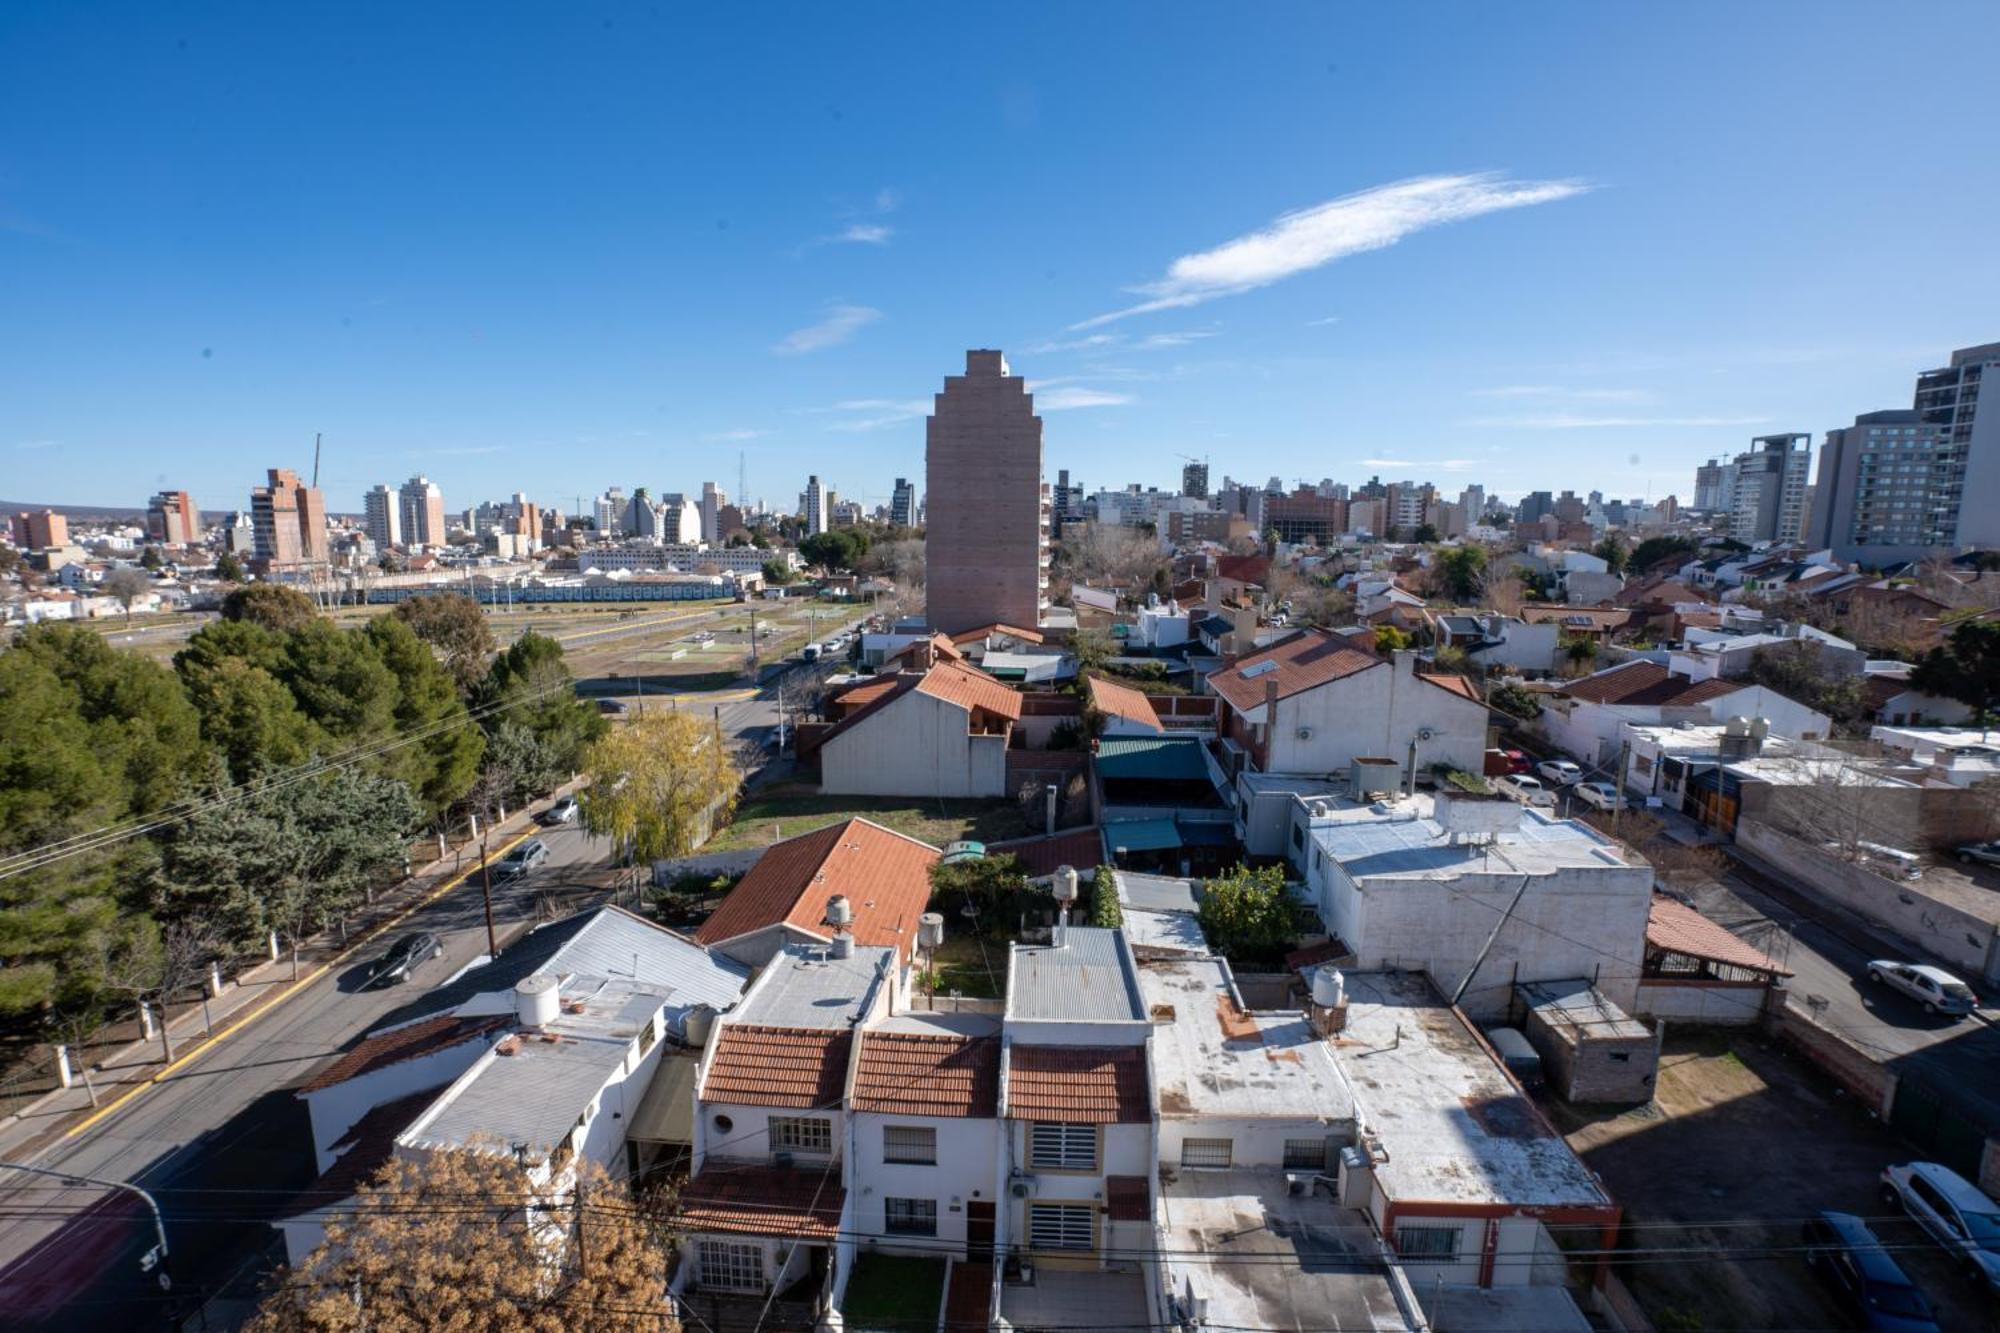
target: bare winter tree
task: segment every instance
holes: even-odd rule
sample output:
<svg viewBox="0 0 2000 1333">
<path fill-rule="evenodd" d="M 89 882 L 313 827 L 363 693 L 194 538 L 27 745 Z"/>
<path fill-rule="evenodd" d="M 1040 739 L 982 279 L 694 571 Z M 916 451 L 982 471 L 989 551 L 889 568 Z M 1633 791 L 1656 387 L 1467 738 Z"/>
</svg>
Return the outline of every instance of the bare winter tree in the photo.
<svg viewBox="0 0 2000 1333">
<path fill-rule="evenodd" d="M 143 571 L 135 568 L 124 567 L 109 571 L 100 586 L 105 593 L 118 601 L 125 614 L 126 622 L 130 623 L 134 603 L 151 589 L 152 578 Z"/>
<path fill-rule="evenodd" d="M 132 933 L 103 960 L 101 979 L 107 989 L 131 996 L 135 1001 L 150 1004 L 156 1013 L 163 1062 L 171 1063 L 176 1057 L 168 1020 L 168 1005 L 201 984 L 210 962 L 222 950 L 222 935 L 208 919 L 192 915 L 154 930 Z"/>
</svg>

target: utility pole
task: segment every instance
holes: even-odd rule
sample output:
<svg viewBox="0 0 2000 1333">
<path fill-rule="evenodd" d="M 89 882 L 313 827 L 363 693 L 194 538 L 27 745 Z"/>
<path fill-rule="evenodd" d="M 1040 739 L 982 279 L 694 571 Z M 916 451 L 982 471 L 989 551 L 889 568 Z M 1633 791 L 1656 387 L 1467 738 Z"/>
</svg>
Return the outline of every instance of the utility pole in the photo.
<svg viewBox="0 0 2000 1333">
<path fill-rule="evenodd" d="M 0 1162 L 0 1169 L 13 1170 L 52 1178 L 71 1185 L 91 1185 L 129 1192 L 143 1201 L 151 1212 L 156 1232 L 156 1246 L 140 1258 L 141 1272 L 158 1271 L 158 1280 L 162 1290 L 171 1290 L 171 1280 L 164 1266 L 169 1253 L 162 1215 L 154 1196 L 144 1189 L 130 1183 L 87 1176 L 7 1162 Z"/>
<path fill-rule="evenodd" d="M 1625 794 L 1631 753 L 1631 743 L 1629 737 L 1621 743 L 1617 788 L 1612 804 L 1612 821 L 1615 829 L 1618 825 L 1620 813 L 1626 800 Z"/>
<path fill-rule="evenodd" d="M 474 815 L 475 831 L 479 838 L 481 859 L 480 869 L 485 929 L 488 939 L 488 959 L 497 959 L 499 953 L 493 917 L 489 847 L 490 821 L 482 821 Z"/>
</svg>

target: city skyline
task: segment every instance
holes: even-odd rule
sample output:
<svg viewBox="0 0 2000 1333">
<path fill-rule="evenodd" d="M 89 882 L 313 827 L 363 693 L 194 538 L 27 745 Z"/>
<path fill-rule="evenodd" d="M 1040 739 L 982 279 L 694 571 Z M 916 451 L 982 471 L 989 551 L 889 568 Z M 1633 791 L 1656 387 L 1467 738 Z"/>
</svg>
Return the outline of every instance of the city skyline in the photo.
<svg viewBox="0 0 2000 1333">
<path fill-rule="evenodd" d="M 0 140 L 0 271 L 14 314 L 0 340 L 0 449 L 20 502 L 141 504 L 164 485 L 224 513 L 273 462 L 307 475 L 319 431 L 329 508 L 358 514 L 367 488 L 420 470 L 468 502 L 522 491 L 563 506 L 615 482 L 686 490 L 748 472 L 747 499 L 784 506 L 810 473 L 872 508 L 919 465 L 931 390 L 965 347 L 1004 349 L 1048 421 L 1047 459 L 1092 487 L 1173 482 L 1183 453 L 1289 479 L 1393 473 L 1518 495 L 1581 476 L 1610 493 L 1683 492 L 1695 465 L 1768 434 L 1828 431 L 1906 395 L 1910 370 L 1989 337 L 2000 275 L 1933 257 L 1976 250 L 2000 193 L 1990 174 L 1965 171 L 1945 127 L 1976 115 L 1985 7 L 1963 8 L 1942 52 L 1899 14 L 1855 8 L 1841 25 L 1801 22 L 1805 7 L 1673 16 L 1576 8 L 1564 24 L 1498 26 L 1475 8 L 1428 20 L 1382 13 L 1270 12 L 1218 35 L 1196 13 L 1104 8 L 1068 43 L 1050 41 L 1074 16 L 1029 8 L 1001 33 L 972 14 L 855 35 L 831 15 L 800 15 L 795 44 L 840 58 L 724 66 L 704 53 L 769 45 L 755 15 L 712 14 L 672 28 L 622 14 L 602 27 L 520 19 L 473 30 L 440 15 L 398 14 L 381 29 L 300 18 L 289 39 L 223 18 L 129 10 L 119 44 L 95 48 L 63 7 L 21 5 L 0 20 L 0 73 L 38 130 Z M 1819 95 L 1920 51 L 1929 75 L 1886 106 Z M 1421 39 L 1442 94 L 1414 100 L 1370 53 Z M 1637 48 L 1681 71 L 1633 99 L 1612 57 Z M 1848 200 L 1802 229 L 1771 195 Z M 1923 209 L 1854 185 L 1877 177 L 1922 183 Z M 926 57 L 936 40 L 962 55 L 949 71 Z"/>
</svg>

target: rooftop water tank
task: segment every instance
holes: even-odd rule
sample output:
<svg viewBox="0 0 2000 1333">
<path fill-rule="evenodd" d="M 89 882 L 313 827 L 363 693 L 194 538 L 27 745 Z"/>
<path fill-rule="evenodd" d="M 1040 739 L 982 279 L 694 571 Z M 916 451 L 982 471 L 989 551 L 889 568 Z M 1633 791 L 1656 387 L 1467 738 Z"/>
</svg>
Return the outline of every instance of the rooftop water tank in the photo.
<svg viewBox="0 0 2000 1333">
<path fill-rule="evenodd" d="M 926 912 L 919 917 L 918 930 L 918 944 L 920 948 L 928 950 L 937 948 L 942 944 L 944 935 L 944 919 L 942 914 L 934 912 Z"/>
<path fill-rule="evenodd" d="M 1314 971 L 1312 985 L 1312 1000 L 1315 1005 L 1329 1009 L 1337 1008 L 1345 1001 L 1344 978 L 1338 968 L 1323 966 Z"/>
<path fill-rule="evenodd" d="M 1062 865 L 1055 870 L 1053 877 L 1053 894 L 1059 904 L 1067 905 L 1074 902 L 1078 896 L 1078 874 L 1072 866 Z"/>
<path fill-rule="evenodd" d="M 845 930 L 839 930 L 831 938 L 830 957 L 837 960 L 852 959 L 855 942 L 852 934 Z"/>
<path fill-rule="evenodd" d="M 845 895 L 837 894 L 829 898 L 826 907 L 825 924 L 838 928 L 846 927 L 852 923 L 852 911 L 849 899 Z"/>
<path fill-rule="evenodd" d="M 544 974 L 534 974 L 520 980 L 515 987 L 518 1022 L 524 1027 L 538 1030 L 557 1018 L 560 1011 L 560 995 L 558 978 Z"/>
</svg>

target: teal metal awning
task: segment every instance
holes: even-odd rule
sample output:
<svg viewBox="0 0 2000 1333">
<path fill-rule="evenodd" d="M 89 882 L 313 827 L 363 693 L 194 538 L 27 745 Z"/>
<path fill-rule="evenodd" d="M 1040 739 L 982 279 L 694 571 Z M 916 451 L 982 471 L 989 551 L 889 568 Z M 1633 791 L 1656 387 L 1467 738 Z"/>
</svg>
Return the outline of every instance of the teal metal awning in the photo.
<svg viewBox="0 0 2000 1333">
<path fill-rule="evenodd" d="M 1169 817 L 1120 822 L 1104 826 L 1104 842 L 1115 853 L 1174 849 L 1182 845 L 1180 833 L 1175 821 Z"/>
<path fill-rule="evenodd" d="M 1098 774 L 1106 780 L 1209 781 L 1209 774 L 1200 739 L 1192 737 L 1114 737 L 1101 740 L 1095 757 Z"/>
</svg>

